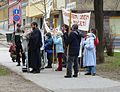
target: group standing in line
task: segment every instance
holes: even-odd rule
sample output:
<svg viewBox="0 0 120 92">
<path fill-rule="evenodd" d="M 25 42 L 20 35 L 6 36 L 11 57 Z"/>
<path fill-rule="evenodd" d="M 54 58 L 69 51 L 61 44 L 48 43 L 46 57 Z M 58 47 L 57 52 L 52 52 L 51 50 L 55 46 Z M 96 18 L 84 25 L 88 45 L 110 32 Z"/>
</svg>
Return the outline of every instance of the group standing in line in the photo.
<svg viewBox="0 0 120 92">
<path fill-rule="evenodd" d="M 52 64 L 54 60 L 53 57 L 54 53 L 56 53 L 57 54 L 58 66 L 56 70 L 57 71 L 62 71 L 64 66 L 65 68 L 66 66 L 66 75 L 64 76 L 65 78 L 78 77 L 79 68 L 80 64 L 83 64 L 83 65 L 81 66 L 86 67 L 86 71 L 85 75 L 91 75 L 95 76 L 96 72 L 96 46 L 97 46 L 99 42 L 98 38 L 96 34 L 96 29 L 94 29 L 90 30 L 87 34 L 84 34 L 84 32 L 78 29 L 78 25 L 76 24 L 74 24 L 71 29 L 71 31 L 69 31 L 69 26 L 63 24 L 62 31 L 59 31 L 55 29 L 52 30 L 54 31 L 48 32 L 45 34 L 46 38 L 44 42 L 44 49 L 47 54 L 47 60 L 48 62 L 46 67 L 44 68 L 52 68 Z M 25 65 L 25 60 L 28 59 L 29 68 L 31 68 L 33 69 L 29 72 L 32 73 L 40 73 L 41 67 L 41 62 L 40 49 L 42 46 L 42 37 L 41 32 L 38 27 L 38 25 L 36 22 L 32 22 L 31 24 L 32 30 L 27 33 L 24 31 L 23 35 L 23 39 L 21 43 L 20 35 L 19 33 L 21 32 L 20 27 L 22 25 L 18 24 L 17 23 L 17 27 L 18 27 L 15 33 L 15 37 L 16 53 L 16 62 L 18 63 L 17 66 L 20 66 L 20 53 L 21 53 L 23 65 Z M 82 43 L 83 51 L 82 52 L 83 59 L 82 63 L 79 61 L 79 57 L 80 43 Z M 72 74 L 72 66 L 74 70 L 74 74 Z M 55 50 L 54 51 L 53 45 L 55 46 Z M 27 53 L 25 53 L 25 50 L 27 49 Z M 83 39 L 85 40 L 80 40 Z M 25 48 L 26 46 L 26 49 Z"/>
</svg>

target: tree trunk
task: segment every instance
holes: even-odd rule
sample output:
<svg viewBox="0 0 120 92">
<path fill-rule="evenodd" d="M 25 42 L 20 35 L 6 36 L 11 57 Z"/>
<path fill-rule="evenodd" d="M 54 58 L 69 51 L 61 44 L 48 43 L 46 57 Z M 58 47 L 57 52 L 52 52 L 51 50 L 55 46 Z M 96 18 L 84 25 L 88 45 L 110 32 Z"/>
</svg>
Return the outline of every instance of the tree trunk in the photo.
<svg viewBox="0 0 120 92">
<path fill-rule="evenodd" d="M 103 41 L 104 43 L 103 39 L 104 41 L 103 36 L 103 0 L 94 0 L 94 5 L 95 19 L 95 27 L 98 31 L 98 35 L 99 41 L 100 42 L 98 46 L 97 47 L 97 63 L 103 63 L 104 61 L 104 45 Z"/>
</svg>

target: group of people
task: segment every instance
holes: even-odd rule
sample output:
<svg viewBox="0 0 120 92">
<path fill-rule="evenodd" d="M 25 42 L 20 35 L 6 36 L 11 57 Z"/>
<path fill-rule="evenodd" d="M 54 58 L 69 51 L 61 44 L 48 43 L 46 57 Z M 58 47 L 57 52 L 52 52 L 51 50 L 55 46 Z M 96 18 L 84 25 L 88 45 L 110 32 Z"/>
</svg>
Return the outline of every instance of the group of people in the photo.
<svg viewBox="0 0 120 92">
<path fill-rule="evenodd" d="M 47 60 L 48 62 L 46 67 L 44 68 L 52 68 L 52 63 L 53 63 L 55 59 L 53 58 L 55 54 L 54 53 L 58 54 L 57 55 L 58 66 L 56 70 L 54 71 L 60 71 L 64 70 L 61 68 L 66 67 L 66 75 L 64 76 L 65 78 L 78 77 L 79 67 L 79 66 L 84 67 L 86 68 L 86 72 L 85 75 L 91 75 L 95 76 L 96 72 L 96 46 L 98 45 L 99 41 L 96 34 L 96 29 L 92 29 L 88 32 L 82 31 L 78 29 L 78 25 L 76 24 L 74 24 L 70 29 L 69 26 L 65 25 L 64 24 L 61 31 L 56 30 L 58 29 L 54 29 L 51 31 L 46 33 L 45 36 L 44 45 L 44 49 L 47 54 Z M 40 48 L 41 48 L 43 44 L 42 41 L 42 37 L 41 32 L 38 28 L 38 24 L 35 22 L 33 22 L 31 23 L 32 31 L 29 31 L 28 33 L 24 31 L 23 40 L 22 40 L 23 42 L 21 43 L 19 32 L 20 30 L 20 26 L 18 23 L 17 28 L 17 29 L 15 33 L 15 37 L 16 53 L 16 62 L 18 62 L 18 65 L 16 66 L 20 66 L 20 53 L 21 51 L 22 62 L 23 60 L 23 65 L 25 65 L 25 59 L 28 59 L 28 64 L 29 68 L 32 68 L 31 73 L 40 73 L 41 67 L 41 61 Z M 80 47 L 82 47 L 82 59 L 81 62 L 79 57 L 78 57 L 80 53 Z M 74 74 L 72 76 L 72 66 L 74 70 Z M 27 41 L 27 44 L 22 44 L 25 41 Z M 27 51 L 25 48 L 26 45 Z M 28 51 L 27 52 L 27 53 L 24 52 Z"/>
</svg>

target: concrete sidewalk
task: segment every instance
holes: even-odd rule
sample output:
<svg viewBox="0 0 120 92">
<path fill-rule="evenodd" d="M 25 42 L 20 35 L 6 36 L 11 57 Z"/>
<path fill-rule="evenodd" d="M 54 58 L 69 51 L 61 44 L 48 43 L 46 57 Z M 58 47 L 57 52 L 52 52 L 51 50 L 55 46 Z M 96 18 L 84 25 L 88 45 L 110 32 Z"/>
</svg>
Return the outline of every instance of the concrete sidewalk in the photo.
<svg viewBox="0 0 120 92">
<path fill-rule="evenodd" d="M 81 72 L 78 78 L 74 78 L 66 79 L 64 78 L 65 72 L 65 68 L 62 72 L 58 72 L 51 70 L 53 69 L 48 69 L 42 70 L 40 74 L 23 73 L 22 74 L 21 68 L 23 67 L 17 67 L 15 62 L 14 64 L 13 62 L 12 62 L 10 57 L 9 55 L 8 48 L 0 48 L 0 64 L 1 64 L 7 67 L 13 71 L 24 77 L 24 78 L 29 80 L 44 88 L 48 89 L 48 91 L 53 92 L 119 92 L 120 88 L 120 82 L 115 81 L 108 79 L 97 76 L 85 76 L 83 72 Z M 33 92 L 35 92 L 34 90 Z"/>
</svg>

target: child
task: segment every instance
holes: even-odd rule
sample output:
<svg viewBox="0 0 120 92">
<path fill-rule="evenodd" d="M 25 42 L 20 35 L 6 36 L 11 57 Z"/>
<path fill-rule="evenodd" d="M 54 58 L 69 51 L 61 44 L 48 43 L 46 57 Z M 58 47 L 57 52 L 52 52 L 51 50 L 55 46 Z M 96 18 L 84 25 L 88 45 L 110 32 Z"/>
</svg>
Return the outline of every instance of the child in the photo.
<svg viewBox="0 0 120 92">
<path fill-rule="evenodd" d="M 62 56 L 64 52 L 63 48 L 63 44 L 62 37 L 60 37 L 64 34 L 60 31 L 56 31 L 56 33 L 58 34 L 54 35 L 53 39 L 54 43 L 56 46 L 56 52 L 58 56 L 58 69 L 57 67 L 56 71 L 62 71 Z"/>
<path fill-rule="evenodd" d="M 49 32 L 46 34 L 47 38 L 45 41 L 45 50 L 47 53 L 48 65 L 44 68 L 52 68 L 52 59 L 53 53 L 52 55 L 53 51 L 53 48 L 52 50 L 53 44 L 53 40 L 50 32 Z"/>
</svg>

